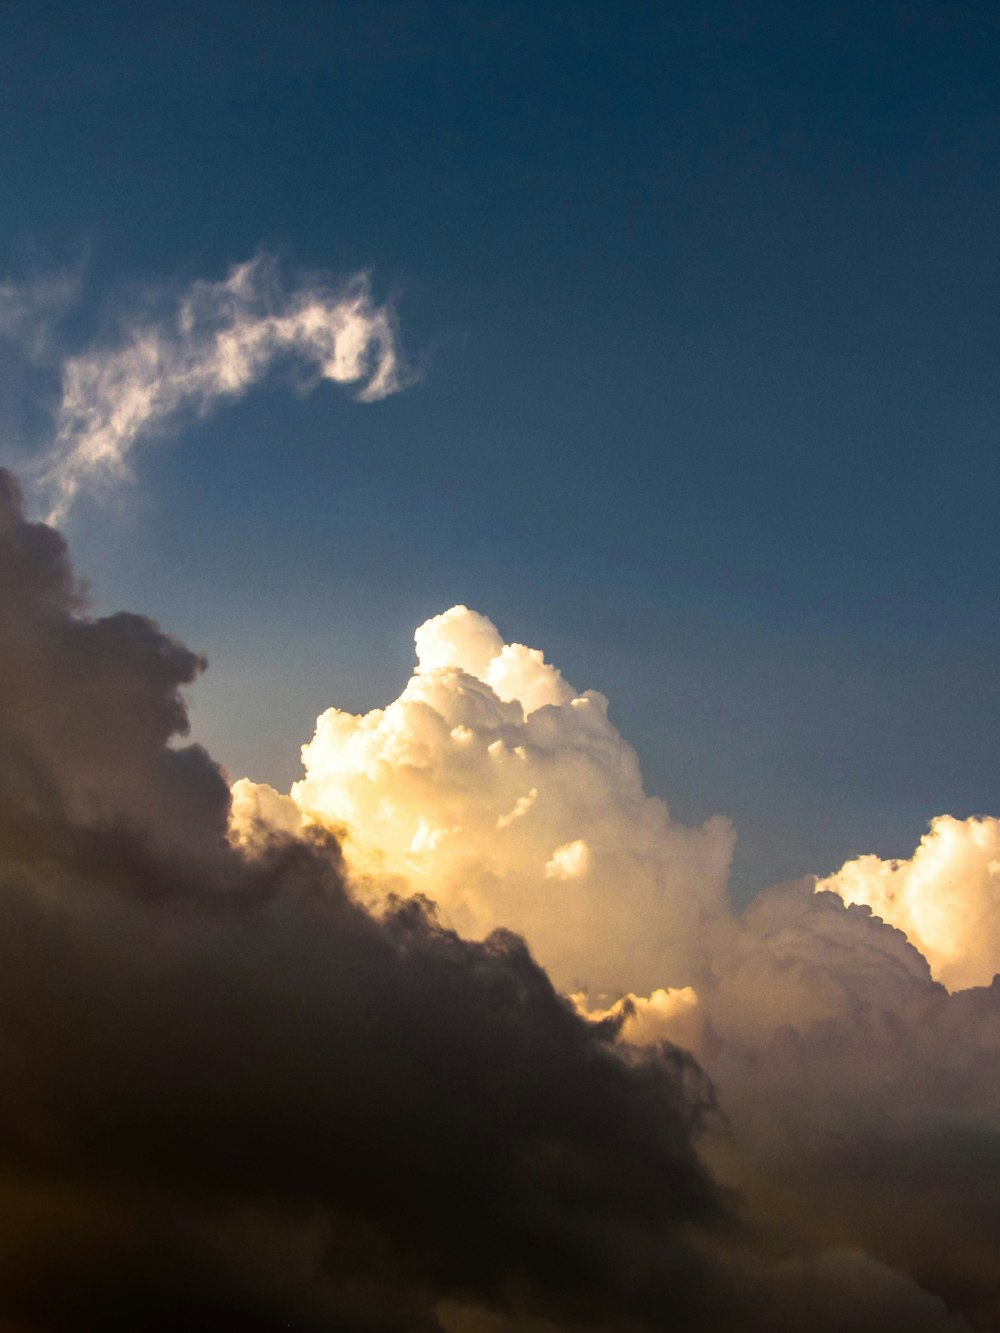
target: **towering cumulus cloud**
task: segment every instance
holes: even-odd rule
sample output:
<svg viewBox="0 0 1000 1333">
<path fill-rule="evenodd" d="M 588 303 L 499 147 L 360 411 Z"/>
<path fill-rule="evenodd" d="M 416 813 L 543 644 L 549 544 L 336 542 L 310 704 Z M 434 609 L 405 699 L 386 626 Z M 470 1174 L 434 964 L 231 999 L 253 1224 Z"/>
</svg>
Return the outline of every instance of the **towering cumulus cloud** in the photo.
<svg viewBox="0 0 1000 1333">
<path fill-rule="evenodd" d="M 178 412 L 187 409 L 206 414 L 220 401 L 237 399 L 283 358 L 299 363 L 319 378 L 357 386 L 355 397 L 370 403 L 397 391 L 405 380 L 392 308 L 374 304 L 365 274 L 337 288 L 318 281 L 289 292 L 284 289 L 275 261 L 263 256 L 232 268 L 224 281 L 194 283 L 161 318 L 126 322 L 118 342 L 86 351 L 65 361 L 56 443 L 43 465 L 40 481 L 52 500 L 50 521 L 63 517 L 81 488 L 104 489 L 128 475 L 130 454 L 140 442 L 162 431 Z"/>
<path fill-rule="evenodd" d="M 237 827 L 248 838 L 258 814 L 293 828 L 299 818 L 341 832 L 347 862 L 361 884 L 427 895 L 461 932 L 480 937 L 498 924 L 521 931 L 558 983 L 599 992 L 689 984 L 703 969 L 705 931 L 726 909 L 725 887 L 734 836 L 728 821 L 718 817 L 696 830 L 672 822 L 666 804 L 645 794 L 636 754 L 608 719 L 606 698 L 594 691 L 577 692 L 537 649 L 505 643 L 489 619 L 458 605 L 416 631 L 417 670 L 397 701 L 360 718 L 332 708 L 319 717 L 315 737 L 303 750 L 306 775 L 283 804 L 272 791 L 242 781 L 235 787 Z"/>
</svg>

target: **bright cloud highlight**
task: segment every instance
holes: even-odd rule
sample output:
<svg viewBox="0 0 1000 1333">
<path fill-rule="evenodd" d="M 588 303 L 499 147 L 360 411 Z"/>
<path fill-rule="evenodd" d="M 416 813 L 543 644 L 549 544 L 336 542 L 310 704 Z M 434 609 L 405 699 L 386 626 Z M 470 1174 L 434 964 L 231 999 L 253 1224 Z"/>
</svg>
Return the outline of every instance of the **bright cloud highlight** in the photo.
<svg viewBox="0 0 1000 1333">
<path fill-rule="evenodd" d="M 944 814 L 934 819 L 911 859 L 902 861 L 866 855 L 846 863 L 837 873 L 818 882 L 817 888 L 835 892 L 846 902 L 867 904 L 877 916 L 902 930 L 928 960 L 936 978 L 953 990 L 988 984 L 1000 970 L 1000 820 L 988 817 L 960 820 Z"/>
<path fill-rule="evenodd" d="M 306 774 L 286 798 L 244 779 L 234 789 L 234 822 L 239 836 L 252 839 L 255 819 L 292 830 L 302 820 L 336 830 L 355 878 L 374 892 L 422 893 L 436 903 L 444 919 L 465 933 L 479 938 L 498 925 L 520 931 L 560 985 L 613 995 L 695 983 L 704 965 L 705 926 L 727 912 L 725 888 L 733 844 L 733 828 L 721 817 L 693 829 L 674 823 L 664 802 L 645 793 L 637 755 L 608 719 L 606 698 L 592 690 L 578 692 L 537 649 L 505 643 L 491 621 L 464 606 L 455 606 L 416 631 L 417 667 L 399 700 L 359 717 L 331 707 L 319 718 L 314 739 L 302 749 Z"/>
</svg>

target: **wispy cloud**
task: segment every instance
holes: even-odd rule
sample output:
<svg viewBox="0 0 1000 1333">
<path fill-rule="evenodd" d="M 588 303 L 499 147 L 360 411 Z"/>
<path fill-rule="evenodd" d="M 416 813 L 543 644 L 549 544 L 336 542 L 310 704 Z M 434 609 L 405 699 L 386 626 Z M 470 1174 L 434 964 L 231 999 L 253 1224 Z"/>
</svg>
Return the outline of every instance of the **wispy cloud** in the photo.
<svg viewBox="0 0 1000 1333">
<path fill-rule="evenodd" d="M 185 410 L 206 416 L 219 402 L 239 399 L 279 361 L 286 360 L 305 368 L 318 378 L 355 386 L 354 396 L 360 402 L 373 402 L 397 392 L 409 379 L 401 357 L 393 307 L 374 303 L 366 273 L 337 286 L 321 279 L 287 290 L 274 259 L 265 255 L 233 267 L 221 282 L 197 281 L 183 293 L 165 317 L 126 322 L 118 341 L 71 357 L 64 364 L 55 443 L 41 463 L 39 481 L 50 503 L 49 521 L 62 519 L 81 491 L 104 492 L 130 475 L 130 456 L 137 445 L 164 432 L 175 416 Z"/>
</svg>

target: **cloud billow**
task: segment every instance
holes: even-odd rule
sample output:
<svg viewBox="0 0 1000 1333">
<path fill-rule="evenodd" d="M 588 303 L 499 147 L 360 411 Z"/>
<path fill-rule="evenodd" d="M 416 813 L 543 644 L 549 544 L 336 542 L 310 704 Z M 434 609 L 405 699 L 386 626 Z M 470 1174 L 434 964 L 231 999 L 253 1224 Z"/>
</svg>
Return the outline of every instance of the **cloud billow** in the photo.
<svg viewBox="0 0 1000 1333">
<path fill-rule="evenodd" d="M 244 778 L 232 787 L 205 749 L 189 742 L 185 693 L 207 663 L 141 614 L 91 615 L 58 532 L 25 518 L 18 484 L 0 469 L 0 1326 L 15 1333 L 133 1330 L 425 1330 L 430 1333 L 800 1333 L 999 1329 L 1000 981 L 1000 820 L 939 816 L 909 861 L 861 856 L 827 877 L 768 888 L 738 914 L 726 896 L 735 832 L 722 815 L 689 829 L 645 791 L 639 761 L 596 690 L 576 690 L 537 648 L 506 642 L 489 619 L 459 604 L 416 630 L 417 667 L 398 699 L 361 717 L 328 707 L 303 751 L 305 775 L 286 795 Z M 190 414 L 206 415 L 285 365 L 308 384 L 327 378 L 372 403 L 409 383 L 392 306 L 375 303 L 367 277 L 286 285 L 274 260 L 264 255 L 123 320 L 117 338 L 64 359 L 55 439 L 34 472 L 55 518 L 129 477 L 136 451 Z M 78 274 L 0 285 L 0 334 L 51 369 L 57 320 L 76 297 Z"/>
<path fill-rule="evenodd" d="M 286 798 L 244 780 L 235 785 L 235 825 L 241 831 L 262 805 L 289 830 L 298 819 L 343 831 L 344 850 L 360 890 L 382 895 L 390 887 L 426 894 L 462 933 L 480 936 L 499 924 L 520 931 L 559 985 L 604 991 L 656 986 L 667 974 L 673 986 L 688 984 L 702 974 L 706 928 L 727 911 L 726 886 L 733 843 L 733 827 L 719 816 L 694 829 L 673 820 L 665 803 L 645 793 L 637 754 L 609 720 L 607 700 L 595 690 L 577 692 L 537 649 L 505 643 L 492 622 L 465 606 L 457 606 L 423 624 L 416 632 L 417 667 L 399 699 L 360 718 L 331 707 L 317 721 L 315 736 L 302 751 L 306 774 Z"/>
</svg>

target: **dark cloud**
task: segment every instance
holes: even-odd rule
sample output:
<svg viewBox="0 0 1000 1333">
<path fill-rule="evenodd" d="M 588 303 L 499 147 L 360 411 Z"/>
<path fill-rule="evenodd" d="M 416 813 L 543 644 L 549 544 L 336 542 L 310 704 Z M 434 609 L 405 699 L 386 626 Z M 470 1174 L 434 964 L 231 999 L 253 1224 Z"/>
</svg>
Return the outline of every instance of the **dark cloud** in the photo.
<svg viewBox="0 0 1000 1333">
<path fill-rule="evenodd" d="M 187 731 L 187 716 L 180 689 L 193 681 L 205 662 L 144 617 L 122 613 L 98 619 L 87 619 L 62 538 L 52 528 L 23 521 L 17 485 L 9 473 L 0 471 L 0 680 L 4 696 L 0 722 L 0 776 L 4 818 L 60 812 L 70 821 L 98 827 L 121 819 L 139 824 L 158 839 L 190 848 L 217 844 L 224 832 L 230 794 L 219 770 L 200 747 L 168 748 L 168 742 Z"/>
<path fill-rule="evenodd" d="M 438 927 L 419 902 L 395 906 L 376 920 L 347 897 L 334 843 L 281 842 L 249 861 L 225 842 L 226 782 L 198 747 L 168 748 L 187 723 L 181 692 L 204 663 L 140 616 L 88 617 L 59 536 L 23 519 L 14 482 L 0 481 L 0 772 L 0 1041 L 5 1071 L 0 1107 L 0 1319 L 19 1329 L 432 1327 L 440 1298 L 576 1321 L 698 1328 L 723 1303 L 710 1243 L 732 1228 L 727 1201 L 699 1159 L 694 1142 L 711 1111 L 710 1089 L 692 1060 L 678 1051 L 631 1053 L 574 1014 L 516 936 L 500 933 L 474 944 Z"/>
</svg>

